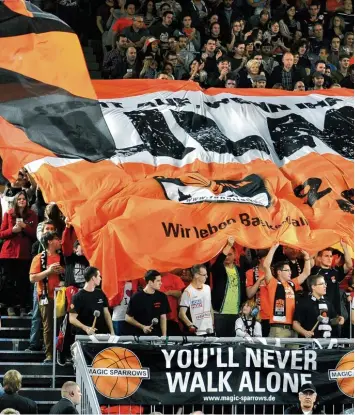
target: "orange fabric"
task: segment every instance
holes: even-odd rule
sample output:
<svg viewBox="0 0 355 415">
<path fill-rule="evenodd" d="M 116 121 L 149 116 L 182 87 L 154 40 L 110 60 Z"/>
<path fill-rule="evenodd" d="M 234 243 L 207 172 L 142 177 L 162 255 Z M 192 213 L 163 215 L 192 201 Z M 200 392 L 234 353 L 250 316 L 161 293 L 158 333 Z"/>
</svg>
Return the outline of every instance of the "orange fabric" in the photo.
<svg viewBox="0 0 355 415">
<path fill-rule="evenodd" d="M 164 293 L 171 290 L 180 291 L 184 290 L 185 286 L 184 282 L 177 276 L 173 274 L 167 273 L 162 276 L 162 285 L 160 291 Z M 178 322 L 178 304 L 179 300 L 175 297 L 168 295 L 167 297 L 171 311 L 167 316 L 167 319 L 173 321 Z"/>
<path fill-rule="evenodd" d="M 270 317 L 270 307 L 269 292 L 266 284 L 265 279 L 260 283 L 260 287 L 257 292 L 255 296 L 256 300 L 260 305 L 260 318 L 263 320 L 268 320 Z M 251 287 L 255 284 L 254 277 L 254 271 L 255 270 L 251 269 L 246 272 L 246 288 Z M 266 274 L 261 270 L 259 268 L 259 278 L 263 278 Z"/>
<path fill-rule="evenodd" d="M 341 0 L 326 0 L 326 10 L 329 12 L 335 12 L 335 11 L 343 6 L 343 1 Z"/>
<path fill-rule="evenodd" d="M 59 286 L 60 279 L 58 274 L 50 274 L 48 277 L 48 282 L 47 286 L 48 292 L 48 297 L 54 299 L 54 291 L 55 287 Z M 41 254 L 39 254 L 34 257 L 32 261 L 30 270 L 30 274 L 36 274 L 42 272 L 41 267 Z M 60 262 L 60 256 L 57 254 L 53 255 L 48 255 L 47 260 L 47 270 L 51 264 L 58 263 Z M 44 285 L 42 280 L 37 283 L 37 289 L 38 297 L 42 296 Z"/>
<path fill-rule="evenodd" d="M 282 324 L 288 324 L 292 325 L 296 302 L 295 299 L 295 295 L 294 291 L 291 287 L 286 281 L 282 283 L 285 289 L 286 307 L 286 311 L 285 315 L 286 317 L 285 321 L 281 323 Z M 273 316 L 273 311 L 274 305 L 277 286 L 277 278 L 272 278 L 268 285 L 267 283 L 267 288 L 269 296 L 270 312 L 270 324 L 280 324 L 280 322 L 278 321 L 274 321 Z M 298 277 L 291 280 L 295 285 L 295 291 L 299 290 L 301 286 L 298 281 Z"/>
<path fill-rule="evenodd" d="M 122 33 L 122 32 L 126 27 L 130 27 L 132 24 L 133 20 L 132 18 L 125 17 L 118 19 L 114 24 L 112 28 L 112 30 L 115 32 Z"/>
</svg>

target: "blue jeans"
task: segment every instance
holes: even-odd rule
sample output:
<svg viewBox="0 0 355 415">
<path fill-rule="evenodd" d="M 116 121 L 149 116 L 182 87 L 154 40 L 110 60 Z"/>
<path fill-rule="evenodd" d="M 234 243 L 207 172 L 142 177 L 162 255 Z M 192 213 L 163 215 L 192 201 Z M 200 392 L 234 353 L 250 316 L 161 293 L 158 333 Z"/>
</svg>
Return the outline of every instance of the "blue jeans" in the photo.
<svg viewBox="0 0 355 415">
<path fill-rule="evenodd" d="M 123 329 L 125 321 L 112 321 L 115 334 L 116 335 L 118 336 L 122 334 Z"/>
<path fill-rule="evenodd" d="M 31 324 L 30 339 L 30 346 L 37 348 L 40 348 L 41 344 L 41 330 L 42 322 L 41 315 L 39 309 L 38 297 L 37 292 L 37 284 L 34 285 L 33 296 L 33 307 Z"/>
</svg>

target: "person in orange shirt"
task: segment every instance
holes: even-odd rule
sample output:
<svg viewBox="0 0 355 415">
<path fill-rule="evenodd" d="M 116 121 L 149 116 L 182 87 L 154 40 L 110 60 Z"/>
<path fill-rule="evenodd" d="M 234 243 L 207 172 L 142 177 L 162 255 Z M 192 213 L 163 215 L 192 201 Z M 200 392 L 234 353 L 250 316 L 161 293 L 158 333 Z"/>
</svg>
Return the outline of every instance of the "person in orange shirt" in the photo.
<svg viewBox="0 0 355 415">
<path fill-rule="evenodd" d="M 275 243 L 270 249 L 268 254 L 264 260 L 265 278 L 269 295 L 270 313 L 270 330 L 269 337 L 276 338 L 285 338 L 296 337 L 292 327 L 296 301 L 295 296 L 295 292 L 300 289 L 301 284 L 305 281 L 310 274 L 311 264 L 311 259 L 308 253 L 302 250 L 305 263 L 303 271 L 298 277 L 291 279 L 292 272 L 288 261 L 281 261 L 273 265 L 274 277 L 271 270 L 272 259 L 279 244 Z"/>
<path fill-rule="evenodd" d="M 265 280 L 265 273 L 263 263 L 266 256 L 269 250 L 256 250 L 257 260 L 257 265 L 250 269 L 246 273 L 246 291 L 248 299 L 254 299 L 260 311 L 261 324 L 262 328 L 262 333 L 263 337 L 268 337 L 270 328 L 269 320 L 270 314 L 269 295 Z"/>
<path fill-rule="evenodd" d="M 43 334 L 46 352 L 46 357 L 43 363 L 52 363 L 53 357 L 53 322 L 54 300 L 54 289 L 61 284 L 61 279 L 64 279 L 64 259 L 63 255 L 58 253 L 61 247 L 61 241 L 57 232 L 47 232 L 41 237 L 41 242 L 45 249 L 44 251 L 33 258 L 30 270 L 30 281 L 33 283 L 37 282 L 37 289 L 39 304 L 43 327 Z"/>
</svg>

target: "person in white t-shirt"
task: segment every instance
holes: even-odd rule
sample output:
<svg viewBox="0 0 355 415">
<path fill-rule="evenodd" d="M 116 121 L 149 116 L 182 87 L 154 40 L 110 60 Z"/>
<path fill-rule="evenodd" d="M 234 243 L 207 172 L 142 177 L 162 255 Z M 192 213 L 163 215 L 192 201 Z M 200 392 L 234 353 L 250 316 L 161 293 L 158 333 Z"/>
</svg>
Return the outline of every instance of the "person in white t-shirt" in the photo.
<svg viewBox="0 0 355 415">
<path fill-rule="evenodd" d="M 113 310 L 112 319 L 114 330 L 116 335 L 118 335 L 122 334 L 123 326 L 124 325 L 126 312 L 132 295 L 132 281 L 126 281 L 124 288 L 123 297 L 121 303 L 114 307 Z"/>
<path fill-rule="evenodd" d="M 179 313 L 179 317 L 187 328 L 190 334 L 195 334 L 201 336 L 208 334 L 212 334 L 214 331 L 213 312 L 211 302 L 211 290 L 209 286 L 205 284 L 207 277 L 207 271 L 204 265 L 197 264 L 193 266 L 191 270 L 192 278 L 190 285 L 186 288 L 181 297 Z"/>
</svg>

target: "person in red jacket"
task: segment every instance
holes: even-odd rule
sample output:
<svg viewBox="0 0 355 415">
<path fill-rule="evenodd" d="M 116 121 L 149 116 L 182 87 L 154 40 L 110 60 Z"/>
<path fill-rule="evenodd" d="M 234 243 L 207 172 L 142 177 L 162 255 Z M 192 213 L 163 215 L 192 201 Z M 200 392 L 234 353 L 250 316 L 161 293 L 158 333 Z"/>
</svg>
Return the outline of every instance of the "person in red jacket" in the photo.
<svg viewBox="0 0 355 415">
<path fill-rule="evenodd" d="M 0 258 L 3 266 L 6 279 L 3 290 L 6 290 L 3 297 L 8 307 L 8 315 L 15 315 L 14 307 L 19 305 L 21 315 L 24 315 L 26 311 L 25 307 L 31 303 L 31 290 L 28 276 L 31 262 L 31 247 L 36 238 L 36 229 L 38 221 L 36 213 L 30 209 L 26 193 L 22 191 L 15 196 L 13 204 L 14 207 L 4 214 L 4 218 L 1 225 L 0 238 L 4 240 L 0 254 Z"/>
</svg>

